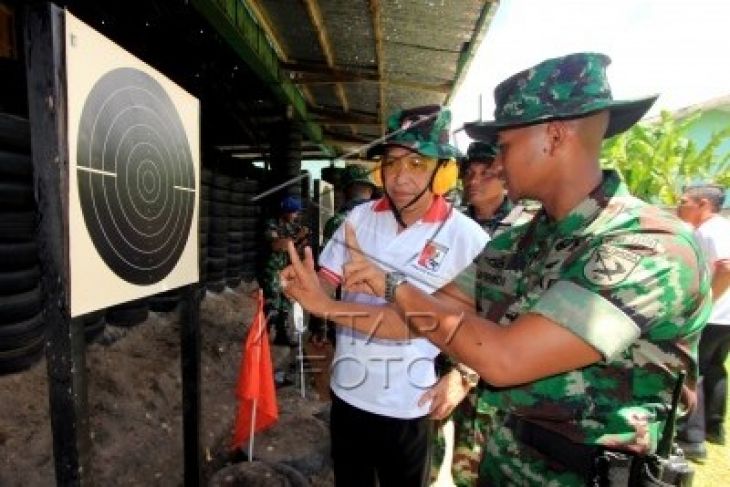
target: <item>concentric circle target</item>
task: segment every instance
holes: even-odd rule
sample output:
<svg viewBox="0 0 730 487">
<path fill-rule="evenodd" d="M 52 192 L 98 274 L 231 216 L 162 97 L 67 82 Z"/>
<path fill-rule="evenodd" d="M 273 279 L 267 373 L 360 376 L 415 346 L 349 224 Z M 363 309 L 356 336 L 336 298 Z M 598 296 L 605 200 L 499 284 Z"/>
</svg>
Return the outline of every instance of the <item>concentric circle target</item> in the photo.
<svg viewBox="0 0 730 487">
<path fill-rule="evenodd" d="M 160 281 L 172 271 L 184 250 L 190 232 L 195 202 L 195 171 L 187 136 L 174 104 L 161 85 L 147 73 L 131 68 L 119 68 L 109 72 L 99 79 L 86 99 L 81 116 L 77 146 L 77 172 L 79 196 L 85 223 L 94 244 L 105 263 L 122 279 L 138 285 L 149 285 Z"/>
</svg>

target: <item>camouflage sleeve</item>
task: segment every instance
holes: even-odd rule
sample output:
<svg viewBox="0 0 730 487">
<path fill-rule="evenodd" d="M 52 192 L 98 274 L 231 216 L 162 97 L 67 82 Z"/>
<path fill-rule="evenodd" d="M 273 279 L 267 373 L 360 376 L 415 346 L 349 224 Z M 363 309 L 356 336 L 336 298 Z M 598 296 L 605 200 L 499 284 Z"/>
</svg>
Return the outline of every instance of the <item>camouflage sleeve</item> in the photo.
<svg viewBox="0 0 730 487">
<path fill-rule="evenodd" d="M 687 331 L 681 328 L 686 326 L 687 318 L 699 301 L 701 272 L 698 268 L 697 250 L 692 242 L 679 235 L 638 233 L 605 237 L 580 253 L 562 273 L 554 284 L 543 294 L 530 311 L 540 314 L 566 327 L 597 349 L 608 360 L 615 358 L 642 334 L 664 339 L 674 338 Z"/>
<path fill-rule="evenodd" d="M 271 243 L 276 239 L 280 238 L 278 226 L 274 220 L 268 220 L 265 224 L 264 233 L 264 237 L 267 242 Z"/>
<path fill-rule="evenodd" d="M 465 294 L 475 301 L 476 298 L 476 287 L 477 267 L 476 263 L 472 262 L 457 275 L 452 282 Z"/>
<path fill-rule="evenodd" d="M 326 244 L 332 237 L 336 231 L 345 220 L 345 215 L 342 213 L 337 213 L 328 219 L 324 226 L 323 233 L 323 241 L 322 245 Z"/>
</svg>

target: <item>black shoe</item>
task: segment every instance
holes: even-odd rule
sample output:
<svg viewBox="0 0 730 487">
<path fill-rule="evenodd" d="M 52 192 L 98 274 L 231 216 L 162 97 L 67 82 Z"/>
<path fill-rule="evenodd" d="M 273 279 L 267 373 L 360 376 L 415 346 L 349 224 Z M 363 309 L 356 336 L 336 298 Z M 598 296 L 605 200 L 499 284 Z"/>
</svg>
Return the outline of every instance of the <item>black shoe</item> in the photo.
<svg viewBox="0 0 730 487">
<path fill-rule="evenodd" d="M 724 425 L 720 425 L 716 432 L 708 431 L 706 433 L 706 441 L 714 444 L 721 445 L 726 445 L 726 437 L 725 432 Z"/>
<path fill-rule="evenodd" d="M 683 452 L 685 458 L 691 460 L 695 462 L 702 463 L 706 460 L 707 456 L 707 451 L 704 443 L 689 443 L 681 441 L 676 442 Z"/>
</svg>

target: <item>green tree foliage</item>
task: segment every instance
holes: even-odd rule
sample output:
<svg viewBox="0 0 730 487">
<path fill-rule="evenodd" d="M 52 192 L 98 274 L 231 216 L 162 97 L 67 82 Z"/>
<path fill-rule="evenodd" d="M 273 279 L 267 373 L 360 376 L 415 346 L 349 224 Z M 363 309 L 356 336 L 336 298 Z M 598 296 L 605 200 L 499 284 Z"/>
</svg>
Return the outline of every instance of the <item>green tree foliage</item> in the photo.
<svg viewBox="0 0 730 487">
<path fill-rule="evenodd" d="M 663 111 L 658 122 L 651 124 L 637 124 L 629 130 L 604 142 L 601 155 L 601 162 L 604 167 L 616 169 L 620 174 L 634 195 L 647 201 L 669 205 L 675 205 L 683 187 L 694 182 L 711 182 L 730 186 L 730 154 L 721 157 L 716 154 L 716 150 L 730 135 L 730 126 L 714 134 L 704 146 L 700 147 L 685 136 L 687 128 L 700 116 L 700 112 L 682 120 L 675 120 L 669 112 Z"/>
</svg>

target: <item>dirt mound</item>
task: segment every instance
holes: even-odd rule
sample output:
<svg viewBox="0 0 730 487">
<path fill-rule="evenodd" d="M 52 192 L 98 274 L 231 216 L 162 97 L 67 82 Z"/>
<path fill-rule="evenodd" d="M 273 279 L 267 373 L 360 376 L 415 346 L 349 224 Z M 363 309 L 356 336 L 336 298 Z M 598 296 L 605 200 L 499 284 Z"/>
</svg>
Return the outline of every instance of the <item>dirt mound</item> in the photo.
<svg viewBox="0 0 730 487">
<path fill-rule="evenodd" d="M 183 472 L 180 355 L 178 311 L 167 313 L 151 313 L 145 324 L 129 329 L 108 327 L 99 343 L 90 345 L 87 350 L 89 427 L 91 436 L 92 478 L 97 485 L 181 485 Z M 203 341 L 201 349 L 202 413 L 201 441 L 210 465 L 204 465 L 204 471 L 209 472 L 217 455 L 227 450 L 235 408 L 234 391 L 241 354 L 242 341 L 254 311 L 248 288 L 241 286 L 234 291 L 206 295 L 201 305 L 201 329 Z M 0 486 L 47 486 L 55 483 L 45 360 L 25 372 L 0 378 Z"/>
</svg>

